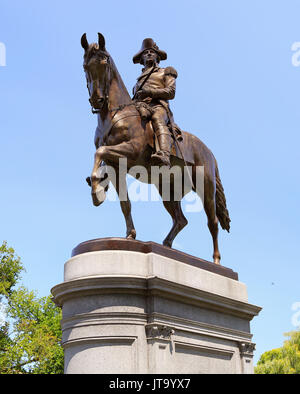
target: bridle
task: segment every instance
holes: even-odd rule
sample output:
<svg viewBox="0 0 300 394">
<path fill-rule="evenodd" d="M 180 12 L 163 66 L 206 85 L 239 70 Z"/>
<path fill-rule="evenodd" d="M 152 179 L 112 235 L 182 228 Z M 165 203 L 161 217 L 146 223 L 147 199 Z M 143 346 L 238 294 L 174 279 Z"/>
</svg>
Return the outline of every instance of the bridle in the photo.
<svg viewBox="0 0 300 394">
<path fill-rule="evenodd" d="M 104 87 L 103 91 L 104 97 L 102 103 L 102 108 L 98 109 L 94 108 L 91 97 L 92 97 L 92 95 L 90 91 L 89 84 L 87 83 L 88 92 L 90 97 L 89 100 L 91 106 L 91 110 L 93 114 L 97 114 L 100 113 L 101 109 L 105 106 L 110 107 L 109 104 L 109 89 L 111 81 L 112 69 L 110 60 L 109 56 L 106 56 L 107 63 L 105 67 L 106 67 L 104 83 Z M 98 79 L 93 79 L 87 67 L 84 64 L 84 69 L 87 75 L 88 82 L 93 83 L 96 81 L 98 85 L 99 81 Z"/>
<path fill-rule="evenodd" d="M 109 90 L 111 82 L 112 71 L 112 67 L 111 62 L 109 56 L 105 55 L 107 61 L 105 75 L 103 93 L 104 97 L 102 103 L 102 109 L 95 109 L 91 97 L 92 97 L 89 86 L 89 83 L 87 83 L 87 87 L 89 92 L 89 96 L 90 96 L 89 100 L 91 107 L 91 112 L 94 114 L 99 114 L 104 107 L 106 106 L 109 112 L 113 113 L 111 119 L 111 123 L 107 130 L 104 133 L 104 140 L 107 139 L 110 132 L 116 123 L 125 118 L 133 116 L 141 116 L 137 113 L 129 114 L 117 119 L 116 116 L 122 110 L 129 106 L 136 106 L 135 100 L 129 103 L 122 104 L 115 108 L 111 108 L 109 100 Z M 95 81 L 98 83 L 100 82 L 91 78 L 91 74 L 86 66 L 83 67 L 86 73 L 88 81 L 94 83 Z M 107 69 L 108 66 L 108 71 Z"/>
<path fill-rule="evenodd" d="M 90 57 L 85 61 L 83 67 L 86 74 L 87 82 L 87 87 L 90 95 L 89 101 L 91 106 L 91 110 L 93 114 L 99 114 L 105 105 L 110 112 L 115 112 L 114 116 L 121 110 L 126 107 L 131 105 L 135 105 L 135 102 L 131 103 L 121 104 L 119 107 L 111 109 L 109 99 L 109 90 L 112 79 L 112 68 L 110 56 L 107 52 L 105 48 L 105 40 L 104 36 L 100 33 L 98 33 L 98 45 L 94 44 L 92 49 L 93 51 L 93 56 L 90 56 L 89 55 L 89 50 L 90 46 L 88 42 L 86 37 L 86 33 L 84 33 L 81 38 L 81 45 L 85 51 L 85 55 Z M 105 75 L 103 94 L 104 94 L 103 100 L 101 100 L 102 105 L 100 109 L 94 108 L 92 96 L 91 91 L 90 93 L 89 83 L 95 83 L 99 84 L 99 79 L 95 80 L 91 78 L 91 74 L 87 66 L 87 60 L 89 61 L 95 55 L 95 50 L 100 50 L 103 54 L 106 59 L 108 70 Z"/>
</svg>

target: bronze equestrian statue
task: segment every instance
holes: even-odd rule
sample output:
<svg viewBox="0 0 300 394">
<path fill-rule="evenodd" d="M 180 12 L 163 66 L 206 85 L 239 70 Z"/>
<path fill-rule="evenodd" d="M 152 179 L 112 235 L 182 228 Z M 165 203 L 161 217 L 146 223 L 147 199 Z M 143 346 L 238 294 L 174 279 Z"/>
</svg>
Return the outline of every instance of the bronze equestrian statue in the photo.
<svg viewBox="0 0 300 394">
<path fill-rule="evenodd" d="M 101 173 L 101 168 L 107 165 L 113 168 L 117 176 L 111 180 L 119 197 L 126 187 L 126 198 L 120 198 L 121 208 L 125 218 L 127 230 L 126 237 L 135 239 L 136 233 L 131 214 L 131 203 L 127 195 L 126 174 L 135 165 L 144 166 L 150 175 L 152 165 L 179 166 L 183 169 L 188 163 L 191 167 L 189 188 L 184 188 L 181 198 L 191 190 L 203 198 L 203 204 L 213 241 L 213 258 L 215 263 L 219 264 L 221 258 L 218 246 L 218 223 L 229 232 L 230 220 L 223 188 L 220 178 L 217 163 L 211 151 L 195 136 L 176 127 L 167 101 L 174 98 L 177 73 L 172 67 L 162 68 L 158 67 L 159 61 L 167 59 L 167 54 L 158 48 L 152 39 L 145 39 L 141 49 L 133 59 L 134 63 L 141 63 L 145 67 L 134 89 L 134 100 L 132 100 L 112 59 L 105 47 L 105 40 L 102 34 L 98 32 L 98 43 L 89 44 L 84 33 L 81 39 L 81 44 L 84 50 L 84 66 L 92 111 L 97 114 L 98 122 L 94 139 L 96 150 L 91 178 L 86 178 L 92 190 L 93 205 L 98 206 L 104 201 L 107 189 L 102 182 L 108 174 Z M 164 200 L 162 181 L 155 185 L 162 197 L 164 206 L 173 219 L 173 226 L 162 244 L 170 248 L 175 237 L 188 223 L 182 211 L 180 199 L 175 198 L 173 178 L 170 178 L 171 198 Z M 204 168 L 204 196 L 197 186 L 198 172 Z M 126 171 L 121 173 L 119 165 L 121 159 L 127 159 Z M 148 183 L 154 183 L 150 176 Z"/>
</svg>

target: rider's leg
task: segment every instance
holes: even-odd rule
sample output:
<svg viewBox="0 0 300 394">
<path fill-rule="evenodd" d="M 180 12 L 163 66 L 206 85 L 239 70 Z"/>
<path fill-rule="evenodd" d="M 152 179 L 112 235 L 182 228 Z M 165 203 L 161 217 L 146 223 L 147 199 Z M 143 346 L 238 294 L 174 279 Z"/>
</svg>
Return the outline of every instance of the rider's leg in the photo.
<svg viewBox="0 0 300 394">
<path fill-rule="evenodd" d="M 162 106 L 158 106 L 153 108 L 152 123 L 154 130 L 158 140 L 159 146 L 159 151 L 152 155 L 152 161 L 156 164 L 161 165 L 165 165 L 170 166 L 170 153 L 172 142 L 172 138 L 169 130 L 167 126 L 168 118 L 166 110 Z"/>
</svg>

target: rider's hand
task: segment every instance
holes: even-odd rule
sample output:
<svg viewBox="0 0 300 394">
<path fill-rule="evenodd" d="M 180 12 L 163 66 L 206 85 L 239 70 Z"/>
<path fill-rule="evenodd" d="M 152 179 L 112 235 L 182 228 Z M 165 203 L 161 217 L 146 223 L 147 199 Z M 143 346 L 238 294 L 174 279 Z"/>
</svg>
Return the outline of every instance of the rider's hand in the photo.
<svg viewBox="0 0 300 394">
<path fill-rule="evenodd" d="M 152 89 L 150 88 L 145 88 L 142 90 L 144 95 L 146 96 L 144 97 L 151 98 L 152 98 Z"/>
<path fill-rule="evenodd" d="M 140 91 L 139 90 L 136 94 L 136 97 L 134 97 L 138 100 L 143 100 L 148 97 L 151 97 L 151 89 L 150 89 L 145 88 Z"/>
</svg>

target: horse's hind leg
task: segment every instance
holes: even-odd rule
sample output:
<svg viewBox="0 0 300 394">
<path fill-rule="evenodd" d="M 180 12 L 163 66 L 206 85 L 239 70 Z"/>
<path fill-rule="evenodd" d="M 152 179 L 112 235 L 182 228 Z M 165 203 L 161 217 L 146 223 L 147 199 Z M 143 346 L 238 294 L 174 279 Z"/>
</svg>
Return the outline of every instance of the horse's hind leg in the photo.
<svg viewBox="0 0 300 394">
<path fill-rule="evenodd" d="M 214 263 L 219 264 L 220 264 L 221 255 L 220 254 L 218 244 L 218 220 L 216 215 L 215 202 L 214 200 L 209 200 L 211 201 L 204 203 L 204 207 L 208 220 L 207 224 L 213 239 L 213 245 L 214 251 L 213 255 Z"/>
<path fill-rule="evenodd" d="M 214 263 L 220 264 L 221 255 L 220 254 L 218 244 L 218 219 L 216 215 L 215 193 L 213 185 L 210 185 L 205 188 L 204 201 L 204 209 L 206 213 L 207 217 L 207 222 L 213 241 L 213 246 L 214 250 L 213 255 Z"/>
<path fill-rule="evenodd" d="M 163 245 L 170 247 L 171 247 L 174 239 L 181 230 L 186 226 L 188 222 L 183 213 L 181 207 L 181 202 L 179 201 L 163 201 L 164 206 L 173 219 L 173 225 L 169 233 L 163 242 Z"/>
<path fill-rule="evenodd" d="M 218 219 L 216 215 L 215 190 L 214 178 L 212 175 L 215 167 L 211 167 L 207 163 L 205 170 L 209 172 L 207 172 L 198 174 L 200 180 L 204 175 L 203 182 L 196 182 L 196 177 L 197 167 L 194 167 L 193 175 L 193 179 L 194 185 L 197 185 L 195 190 L 201 199 L 203 203 L 204 208 L 207 218 L 207 224 L 211 234 L 213 242 L 213 255 L 214 263 L 220 264 L 221 255 L 220 254 L 218 244 Z M 199 169 L 200 172 L 200 166 Z"/>
</svg>

